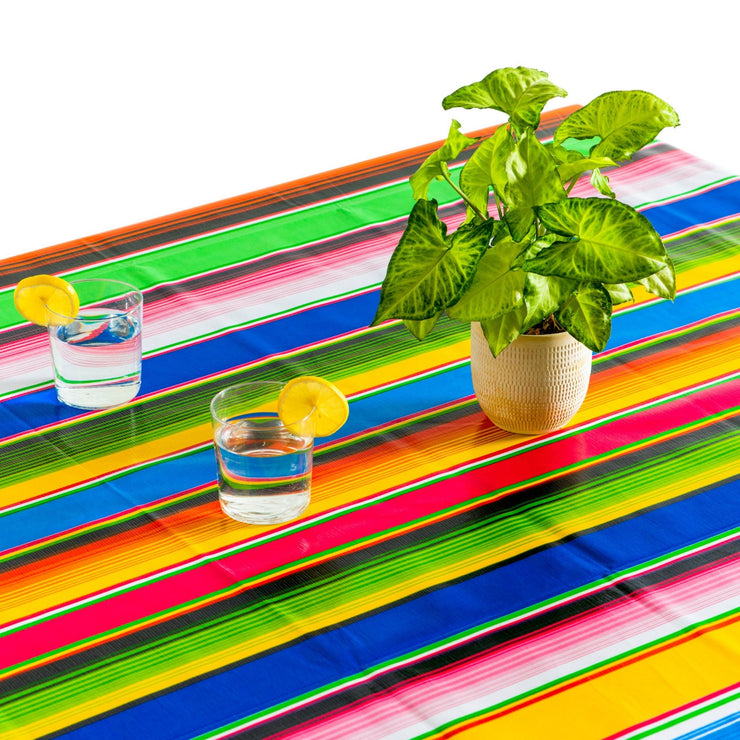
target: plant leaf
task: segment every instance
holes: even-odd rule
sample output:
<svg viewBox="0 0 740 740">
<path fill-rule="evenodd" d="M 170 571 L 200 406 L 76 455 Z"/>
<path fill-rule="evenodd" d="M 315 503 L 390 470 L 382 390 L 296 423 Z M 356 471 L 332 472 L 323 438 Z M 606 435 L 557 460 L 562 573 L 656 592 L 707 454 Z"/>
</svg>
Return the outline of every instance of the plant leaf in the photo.
<svg viewBox="0 0 740 740">
<path fill-rule="evenodd" d="M 546 245 L 535 255 L 523 263 L 523 269 L 545 275 L 555 275 L 588 282 L 617 283 L 639 280 L 663 269 L 668 259 L 662 240 L 647 218 L 631 207 L 619 201 L 600 198 L 570 198 L 559 202 L 545 205 L 537 209 L 541 222 L 548 230 L 565 236 L 566 240 Z"/>
<path fill-rule="evenodd" d="M 430 318 L 421 320 L 404 319 L 403 322 L 407 329 L 420 341 L 426 338 L 436 324 L 442 312 L 439 312 Z"/>
<path fill-rule="evenodd" d="M 492 136 L 480 143 L 461 170 L 460 177 L 460 188 L 481 213 L 488 213 L 488 207 L 489 191 L 492 185 L 491 171 L 493 151 L 496 145 L 496 135 L 505 127 L 500 127 Z"/>
<path fill-rule="evenodd" d="M 505 188 L 508 181 L 506 174 L 506 161 L 514 150 L 515 143 L 506 126 L 499 126 L 491 137 L 480 143 L 461 170 L 460 177 L 460 188 L 481 213 L 487 213 L 488 206 L 489 192 L 492 186 L 500 200 L 503 200 Z"/>
<path fill-rule="evenodd" d="M 652 275 L 638 280 L 637 282 L 641 284 L 650 292 L 664 299 L 671 300 L 675 300 L 676 282 L 675 269 L 672 261 L 668 257 L 666 266 L 661 270 Z"/>
<path fill-rule="evenodd" d="M 573 336 L 594 352 L 603 350 L 610 336 L 611 328 L 612 303 L 608 292 L 600 283 L 581 283 L 566 302 L 556 313 L 557 320 Z"/>
<path fill-rule="evenodd" d="M 525 207 L 521 208 L 514 208 L 507 211 L 504 215 L 503 220 L 507 227 L 511 237 L 515 242 L 519 242 L 523 241 L 534 225 L 535 217 L 534 209 L 530 207 Z"/>
<path fill-rule="evenodd" d="M 590 181 L 593 187 L 602 194 L 610 198 L 616 198 L 615 194 L 610 186 L 608 177 L 604 176 L 599 169 L 594 169 L 591 176 Z"/>
<path fill-rule="evenodd" d="M 587 171 L 592 170 L 596 171 L 598 168 L 616 165 L 611 159 L 603 157 L 595 158 L 582 158 L 573 159 L 558 165 L 557 169 L 561 182 L 565 183 Z"/>
<path fill-rule="evenodd" d="M 523 265 L 528 261 L 532 259 L 543 249 L 558 241 L 562 241 L 562 238 L 553 233 L 549 233 L 543 234 L 540 238 L 534 239 L 534 231 L 532 234 L 533 240 L 523 250 L 513 264 L 513 266 L 523 269 Z"/>
<path fill-rule="evenodd" d="M 642 91 L 616 91 L 602 94 L 582 108 L 574 112 L 560 124 L 554 135 L 554 144 L 558 146 L 570 138 L 583 139 L 599 137 L 600 141 L 591 151 L 591 157 L 604 156 L 618 162 L 631 158 L 633 153 L 652 141 L 666 127 L 679 125 L 679 119 L 675 110 L 663 100 L 650 93 Z"/>
<path fill-rule="evenodd" d="M 437 217 L 437 202 L 421 199 L 413 207 L 405 230 L 389 262 L 388 270 L 381 288 L 379 306 L 371 326 L 391 318 L 419 320 L 429 319 L 456 301 L 472 280 L 478 262 L 488 246 L 492 229 L 492 220 L 461 225 L 451 237 L 447 237 L 445 224 Z"/>
<path fill-rule="evenodd" d="M 508 126 L 501 126 L 492 137 L 490 165 L 490 182 L 498 198 L 502 203 L 506 204 L 506 190 L 509 182 L 507 164 L 510 157 L 514 155 L 517 147 L 517 143 Z"/>
<path fill-rule="evenodd" d="M 565 97 L 567 93 L 549 81 L 547 73 L 526 67 L 496 69 L 482 80 L 460 88 L 444 98 L 442 105 L 445 110 L 457 107 L 468 109 L 477 108 L 498 110 L 508 115 L 517 129 L 527 126 L 537 128 L 542 110 L 547 102 L 555 97 Z"/>
<path fill-rule="evenodd" d="M 570 296 L 578 285 L 577 281 L 555 276 L 545 276 L 527 272 L 524 287 L 524 299 L 527 309 L 527 313 L 523 327 L 524 332 L 540 323 L 548 316 L 556 311 Z"/>
<path fill-rule="evenodd" d="M 526 315 L 526 309 L 523 304 L 516 307 L 509 312 L 494 319 L 480 322 L 483 331 L 489 346 L 494 357 L 498 356 L 505 348 L 521 334 L 522 325 Z"/>
<path fill-rule="evenodd" d="M 453 120 L 450 127 L 447 138 L 443 145 L 430 155 L 426 159 L 415 173 L 411 175 L 410 180 L 414 198 L 418 200 L 427 198 L 429 186 L 433 180 L 449 176 L 447 162 L 456 159 L 463 149 L 475 143 L 476 139 L 470 138 L 460 132 L 460 123 Z"/>
<path fill-rule="evenodd" d="M 506 160 L 506 171 L 505 202 L 508 208 L 528 208 L 565 199 L 567 196 L 563 188 L 555 163 L 546 147 L 540 143 L 533 132 L 525 131 L 518 140 L 514 149 Z"/>
<path fill-rule="evenodd" d="M 613 306 L 633 301 L 634 300 L 629 286 L 624 283 L 620 283 L 618 284 L 605 284 L 604 287 L 609 293 Z"/>
<path fill-rule="evenodd" d="M 525 274 L 520 270 L 512 270 L 511 265 L 522 250 L 523 245 L 515 243 L 510 237 L 504 237 L 487 250 L 477 265 L 476 273 L 469 287 L 457 303 L 447 309 L 447 314 L 452 318 L 465 321 L 481 321 L 495 318 L 510 311 L 522 302 Z"/>
</svg>

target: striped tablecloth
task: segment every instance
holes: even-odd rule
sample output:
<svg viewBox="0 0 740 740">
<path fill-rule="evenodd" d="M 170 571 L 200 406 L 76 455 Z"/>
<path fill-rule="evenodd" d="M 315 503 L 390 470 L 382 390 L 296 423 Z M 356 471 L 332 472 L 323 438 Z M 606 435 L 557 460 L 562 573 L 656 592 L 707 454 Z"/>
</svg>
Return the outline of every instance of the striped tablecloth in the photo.
<svg viewBox="0 0 740 740">
<path fill-rule="evenodd" d="M 468 325 L 445 322 L 422 344 L 395 322 L 370 329 L 381 280 L 412 203 L 408 177 L 435 144 L 0 263 L 0 738 L 352 738 L 723 738 L 740 736 L 740 280 L 740 178 L 658 142 L 610 177 L 617 196 L 639 207 L 661 233 L 677 266 L 679 294 L 674 304 L 642 296 L 615 316 L 611 342 L 595 359 L 590 390 L 583 409 L 565 430 L 534 438 L 503 433 L 486 420 L 471 393 Z M 351 400 L 348 425 L 317 447 L 312 503 L 303 518 L 286 525 L 260 528 L 231 521 L 218 508 L 208 405 L 215 392 L 234 381 L 309 374 L 333 379 Z M 44 331 L 20 321 L 11 299 L 18 279 L 37 272 L 122 278 L 145 292 L 145 378 L 139 398 L 118 410 L 85 413 L 62 407 L 55 400 Z M 461 207 L 440 188 L 441 215 L 451 223 L 461 218 Z M 545 116 L 546 135 L 569 109 Z"/>
</svg>

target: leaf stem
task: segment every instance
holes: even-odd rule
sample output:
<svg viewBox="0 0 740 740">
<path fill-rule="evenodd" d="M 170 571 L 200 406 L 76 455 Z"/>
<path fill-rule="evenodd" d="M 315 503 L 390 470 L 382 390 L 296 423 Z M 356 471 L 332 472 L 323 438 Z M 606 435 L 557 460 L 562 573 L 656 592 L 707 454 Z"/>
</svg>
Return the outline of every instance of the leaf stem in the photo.
<svg viewBox="0 0 740 740">
<path fill-rule="evenodd" d="M 501 202 L 500 201 L 494 190 L 494 199 L 499 219 L 499 220 L 503 220 L 504 214 Z"/>
<path fill-rule="evenodd" d="M 580 178 L 580 176 L 576 176 L 571 180 L 566 189 L 566 194 L 570 196 L 570 194 Z"/>
<path fill-rule="evenodd" d="M 481 212 L 468 198 L 465 194 L 452 179 L 447 171 L 443 171 L 443 176 L 448 183 L 461 197 L 468 207 L 470 207 L 480 219 L 484 221 L 488 219 L 488 215 Z"/>
</svg>

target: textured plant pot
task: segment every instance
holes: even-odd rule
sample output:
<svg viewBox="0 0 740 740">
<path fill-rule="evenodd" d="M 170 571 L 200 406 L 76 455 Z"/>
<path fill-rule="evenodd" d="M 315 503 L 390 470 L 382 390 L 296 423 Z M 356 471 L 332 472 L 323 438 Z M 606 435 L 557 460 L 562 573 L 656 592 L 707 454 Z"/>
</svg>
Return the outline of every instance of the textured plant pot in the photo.
<svg viewBox="0 0 740 740">
<path fill-rule="evenodd" d="M 474 389 L 479 403 L 485 414 L 496 426 L 507 431 L 524 434 L 540 434 L 561 428 L 569 422 L 583 403 L 589 385 L 592 352 L 566 332 L 549 335 L 521 335 L 494 359 L 479 323 L 471 323 L 471 370 Z"/>
</svg>

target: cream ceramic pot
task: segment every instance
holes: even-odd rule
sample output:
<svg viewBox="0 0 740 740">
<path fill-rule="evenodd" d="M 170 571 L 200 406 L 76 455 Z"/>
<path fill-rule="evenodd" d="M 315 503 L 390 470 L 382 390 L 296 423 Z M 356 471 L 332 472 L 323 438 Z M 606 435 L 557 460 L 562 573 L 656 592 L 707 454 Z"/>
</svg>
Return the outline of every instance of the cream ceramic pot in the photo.
<svg viewBox="0 0 740 740">
<path fill-rule="evenodd" d="M 546 335 L 521 335 L 494 359 L 479 323 L 473 322 L 471 326 L 471 370 L 474 389 L 479 403 L 485 414 L 496 426 L 507 431 L 523 434 L 540 434 L 561 428 L 569 422 L 583 403 L 589 384 L 592 354 L 590 350 L 566 332 Z"/>
</svg>

